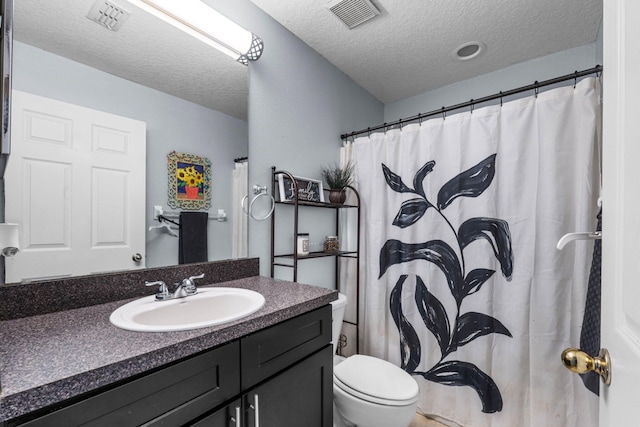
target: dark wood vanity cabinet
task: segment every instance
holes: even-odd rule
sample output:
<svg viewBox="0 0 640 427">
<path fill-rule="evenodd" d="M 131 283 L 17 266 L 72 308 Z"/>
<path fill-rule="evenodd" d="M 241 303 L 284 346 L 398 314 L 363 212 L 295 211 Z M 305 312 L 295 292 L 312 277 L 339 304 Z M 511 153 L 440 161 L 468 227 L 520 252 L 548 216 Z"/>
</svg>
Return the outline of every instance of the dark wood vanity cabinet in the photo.
<svg viewBox="0 0 640 427">
<path fill-rule="evenodd" d="M 332 427 L 332 380 L 331 309 L 328 305 L 259 331 L 232 342 L 167 366 L 73 403 L 64 402 L 33 419 L 33 415 L 7 422 L 4 426 L 55 427 L 89 426 L 94 427 L 158 426 L 231 427 Z"/>
<path fill-rule="evenodd" d="M 245 408 L 249 408 L 246 419 L 248 423 L 243 425 L 247 427 L 254 427 L 258 425 L 255 421 L 256 413 L 253 409 L 258 396 L 259 427 L 331 427 L 333 423 L 332 403 L 333 399 L 332 380 L 332 347 L 328 346 L 247 393 L 244 397 Z"/>
<path fill-rule="evenodd" d="M 238 399 L 191 425 L 193 427 L 295 427 L 329 427 L 333 426 L 332 401 L 333 397 L 332 386 L 332 346 L 326 347 L 247 392 L 243 393 L 242 398 Z"/>
</svg>

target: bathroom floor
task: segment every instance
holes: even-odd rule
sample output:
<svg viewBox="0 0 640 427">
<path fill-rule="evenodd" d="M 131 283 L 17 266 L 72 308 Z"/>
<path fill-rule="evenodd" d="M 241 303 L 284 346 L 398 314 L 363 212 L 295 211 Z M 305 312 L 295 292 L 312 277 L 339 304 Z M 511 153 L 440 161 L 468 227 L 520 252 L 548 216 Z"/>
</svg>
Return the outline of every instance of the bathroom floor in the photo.
<svg viewBox="0 0 640 427">
<path fill-rule="evenodd" d="M 408 426 L 411 427 L 447 427 L 442 424 L 430 419 L 418 414 L 415 415 L 413 422 Z"/>
</svg>

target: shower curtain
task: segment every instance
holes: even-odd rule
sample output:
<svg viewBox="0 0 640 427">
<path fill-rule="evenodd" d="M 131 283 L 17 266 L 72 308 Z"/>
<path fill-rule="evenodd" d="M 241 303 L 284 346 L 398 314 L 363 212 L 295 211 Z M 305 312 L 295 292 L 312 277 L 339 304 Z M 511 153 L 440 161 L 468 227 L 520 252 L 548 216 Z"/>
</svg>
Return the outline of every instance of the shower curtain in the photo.
<svg viewBox="0 0 640 427">
<path fill-rule="evenodd" d="M 596 125 L 599 119 L 598 81 L 588 77 L 576 85 L 549 90 L 523 99 L 418 123 L 356 139 L 353 146 L 358 188 L 362 201 L 362 292 L 365 353 L 392 361 L 416 378 L 420 388 L 418 411 L 464 427 L 598 426 L 597 397 L 586 389 L 578 376 L 563 368 L 559 357 L 564 348 L 578 347 L 593 243 L 578 240 L 559 252 L 555 245 L 566 232 L 594 231 L 599 191 L 599 168 Z"/>
<path fill-rule="evenodd" d="M 242 210 L 241 204 L 243 199 L 248 193 L 248 161 L 236 162 L 233 172 L 233 188 L 232 201 L 233 205 L 232 212 L 233 217 L 232 244 L 232 258 L 234 259 L 246 257 L 248 252 L 248 216 Z"/>
</svg>

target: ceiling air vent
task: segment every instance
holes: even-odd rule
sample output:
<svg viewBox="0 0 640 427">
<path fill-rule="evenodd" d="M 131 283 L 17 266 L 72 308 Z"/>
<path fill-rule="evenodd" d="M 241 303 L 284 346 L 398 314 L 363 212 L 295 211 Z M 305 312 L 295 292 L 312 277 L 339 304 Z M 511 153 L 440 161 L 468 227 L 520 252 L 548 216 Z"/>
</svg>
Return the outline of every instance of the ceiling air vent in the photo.
<svg viewBox="0 0 640 427">
<path fill-rule="evenodd" d="M 129 16 L 130 12 L 118 5 L 107 0 L 98 0 L 93 6 L 87 17 L 112 31 L 118 31 Z"/>
<path fill-rule="evenodd" d="M 335 15 L 350 29 L 351 29 L 371 19 L 380 14 L 380 11 L 368 0 L 333 0 L 325 6 Z"/>
</svg>

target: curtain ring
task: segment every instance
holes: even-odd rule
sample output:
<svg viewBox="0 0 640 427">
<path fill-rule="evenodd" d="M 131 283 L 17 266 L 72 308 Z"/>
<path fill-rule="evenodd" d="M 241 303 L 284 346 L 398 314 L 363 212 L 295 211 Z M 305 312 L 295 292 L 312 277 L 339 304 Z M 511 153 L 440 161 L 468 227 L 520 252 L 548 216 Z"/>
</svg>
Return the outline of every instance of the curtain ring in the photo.
<svg viewBox="0 0 640 427">
<path fill-rule="evenodd" d="M 444 105 L 442 108 L 442 112 L 441 112 L 443 120 L 446 120 L 446 113 Z"/>
<path fill-rule="evenodd" d="M 470 113 L 473 113 L 473 111 L 475 107 L 474 101 L 472 98 L 470 101 Z"/>
<path fill-rule="evenodd" d="M 500 93 L 500 105 L 502 108 L 503 104 L 503 96 L 502 91 L 498 92 Z"/>
<path fill-rule="evenodd" d="M 383 123 L 384 131 L 385 136 L 386 134 L 388 129 L 387 127 L 387 123 L 385 123 L 387 122 Z"/>
<path fill-rule="evenodd" d="M 419 126 L 421 127 L 423 119 L 423 117 L 420 113 L 418 116 Z"/>
<path fill-rule="evenodd" d="M 574 82 L 573 88 L 575 89 L 577 84 L 578 72 L 576 69 L 575 73 Z"/>
<path fill-rule="evenodd" d="M 401 119 L 399 122 L 399 128 L 401 132 L 403 128 L 403 122 Z"/>
<path fill-rule="evenodd" d="M 369 127 L 367 129 L 369 139 L 371 136 L 371 128 Z"/>
<path fill-rule="evenodd" d="M 536 80 L 534 83 L 536 86 L 534 88 L 534 93 L 536 98 L 538 97 L 539 91 L 539 86 L 537 86 L 540 83 Z"/>
</svg>

